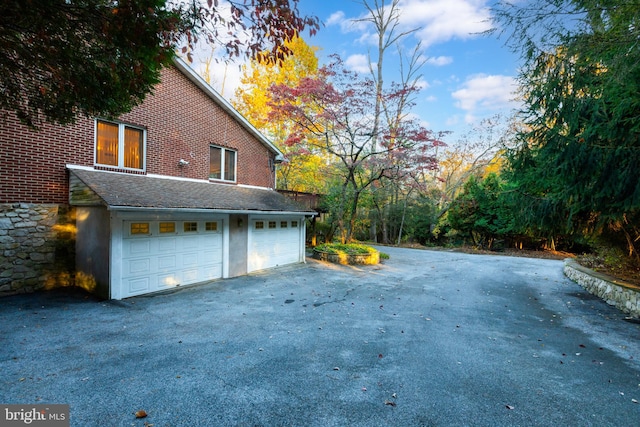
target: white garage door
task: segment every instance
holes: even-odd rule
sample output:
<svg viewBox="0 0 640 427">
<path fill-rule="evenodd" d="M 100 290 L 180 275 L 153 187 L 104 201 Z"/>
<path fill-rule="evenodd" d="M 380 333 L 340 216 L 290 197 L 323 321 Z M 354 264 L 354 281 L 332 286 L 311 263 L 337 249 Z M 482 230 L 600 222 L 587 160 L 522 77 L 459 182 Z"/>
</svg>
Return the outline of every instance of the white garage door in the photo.
<svg viewBox="0 0 640 427">
<path fill-rule="evenodd" d="M 222 221 L 125 221 L 123 233 L 122 270 L 121 286 L 123 298 L 134 296 L 178 286 L 191 284 L 222 277 Z"/>
<path fill-rule="evenodd" d="M 301 229 L 302 225 L 300 219 L 253 219 L 251 223 L 249 243 L 249 248 L 248 271 L 250 272 L 283 265 L 301 262 Z"/>
</svg>

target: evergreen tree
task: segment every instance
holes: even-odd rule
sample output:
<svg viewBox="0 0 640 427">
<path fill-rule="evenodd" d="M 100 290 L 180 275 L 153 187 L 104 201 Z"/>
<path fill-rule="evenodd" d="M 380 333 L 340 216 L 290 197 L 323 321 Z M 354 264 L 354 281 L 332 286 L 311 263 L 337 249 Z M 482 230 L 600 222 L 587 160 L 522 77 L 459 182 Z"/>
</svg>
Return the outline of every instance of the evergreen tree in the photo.
<svg viewBox="0 0 640 427">
<path fill-rule="evenodd" d="M 617 0 L 537 0 L 534 7 L 504 3 L 498 11 L 501 18 L 514 32 L 511 40 L 522 53 L 525 64 L 520 76 L 524 105 L 523 116 L 528 127 L 519 136 L 520 147 L 511 155 L 511 170 L 524 204 L 531 207 L 531 218 L 536 217 L 547 230 L 585 231 L 594 236 L 607 230 L 622 234 L 629 253 L 637 255 L 636 243 L 640 237 L 640 228 L 633 218 L 637 218 L 640 206 L 640 114 L 640 24 L 640 5 L 636 2 Z"/>
</svg>

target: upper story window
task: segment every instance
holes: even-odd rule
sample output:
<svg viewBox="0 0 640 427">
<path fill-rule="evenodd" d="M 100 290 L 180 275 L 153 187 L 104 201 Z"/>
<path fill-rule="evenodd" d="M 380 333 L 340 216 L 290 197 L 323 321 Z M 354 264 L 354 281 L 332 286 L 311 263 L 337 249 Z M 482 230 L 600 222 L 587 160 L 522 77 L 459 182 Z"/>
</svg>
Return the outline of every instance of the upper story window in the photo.
<svg viewBox="0 0 640 427">
<path fill-rule="evenodd" d="M 113 123 L 100 120 L 96 120 L 96 128 L 95 161 L 96 165 L 107 166 L 125 169 L 145 170 L 145 150 L 146 134 L 144 130 L 120 123 Z"/>
<path fill-rule="evenodd" d="M 214 146 L 210 146 L 210 173 L 209 178 L 213 179 L 236 182 L 236 159 L 237 155 L 236 151 L 226 148 Z"/>
</svg>

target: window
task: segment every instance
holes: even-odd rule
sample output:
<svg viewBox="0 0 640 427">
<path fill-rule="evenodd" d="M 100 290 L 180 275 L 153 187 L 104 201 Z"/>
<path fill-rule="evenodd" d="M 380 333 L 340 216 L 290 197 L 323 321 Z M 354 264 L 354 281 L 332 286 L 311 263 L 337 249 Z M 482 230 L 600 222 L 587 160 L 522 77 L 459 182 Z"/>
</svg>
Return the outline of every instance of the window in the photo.
<svg viewBox="0 0 640 427">
<path fill-rule="evenodd" d="M 128 169 L 144 170 L 145 166 L 145 131 L 141 129 L 135 128 L 127 125 L 96 120 L 95 164 L 100 165 Z"/>
<path fill-rule="evenodd" d="M 149 234 L 149 223 L 131 223 L 130 228 L 130 234 L 132 235 Z"/>
<path fill-rule="evenodd" d="M 173 222 L 160 222 L 159 227 L 159 232 L 162 233 L 175 233 L 175 223 Z"/>
<path fill-rule="evenodd" d="M 208 231 L 217 231 L 218 222 L 206 222 L 205 225 L 205 230 Z"/>
<path fill-rule="evenodd" d="M 211 146 L 210 149 L 210 172 L 209 179 L 217 179 L 227 181 L 236 181 L 236 151 L 221 147 Z"/>
<path fill-rule="evenodd" d="M 287 228 L 288 224 L 288 222 L 286 221 L 281 221 L 280 224 L 280 228 Z"/>
<path fill-rule="evenodd" d="M 276 221 L 269 221 L 268 224 L 268 228 L 271 229 L 275 229 L 276 227 Z"/>
<path fill-rule="evenodd" d="M 291 227 L 293 228 L 297 228 L 298 226 L 298 222 L 296 221 L 292 221 L 291 223 Z"/>
<path fill-rule="evenodd" d="M 262 221 L 256 221 L 255 224 L 255 229 L 264 229 L 264 222 Z"/>
<path fill-rule="evenodd" d="M 196 232 L 198 228 L 197 226 L 197 222 L 184 222 L 183 228 L 184 232 Z"/>
</svg>

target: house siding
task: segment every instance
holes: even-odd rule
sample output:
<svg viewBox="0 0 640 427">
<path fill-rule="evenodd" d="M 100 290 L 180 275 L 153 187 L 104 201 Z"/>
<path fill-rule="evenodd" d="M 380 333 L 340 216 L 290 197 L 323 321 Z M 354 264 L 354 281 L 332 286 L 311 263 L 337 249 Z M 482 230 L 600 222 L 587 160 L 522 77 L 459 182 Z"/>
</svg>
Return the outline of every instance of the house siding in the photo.
<svg viewBox="0 0 640 427">
<path fill-rule="evenodd" d="M 215 145 L 236 150 L 238 154 L 237 183 L 270 188 L 275 188 L 275 177 L 268 165 L 276 157 L 268 148 L 261 144 L 231 116 L 211 101 L 209 97 L 179 71 L 172 67 L 164 70 L 161 83 L 155 87 L 154 92 L 143 105 L 122 116 L 123 121 L 147 126 L 147 173 L 201 179 L 209 179 L 209 145 Z M 178 166 L 179 159 L 189 160 L 189 166 Z"/>
<path fill-rule="evenodd" d="M 68 281 L 73 279 L 75 268 L 69 265 L 67 256 L 57 257 L 57 253 L 73 253 L 75 233 L 60 235 L 56 228 L 67 230 L 74 227 L 74 209 L 69 209 L 69 174 L 65 166 L 69 164 L 92 167 L 94 163 L 94 141 L 95 123 L 93 118 L 81 117 L 73 124 L 66 126 L 43 123 L 39 131 L 32 131 L 19 122 L 13 113 L 0 114 L 0 250 L 2 267 L 0 285 L 0 295 L 36 290 L 53 283 L 52 272 Z M 237 150 L 237 184 L 271 188 L 275 188 L 275 174 L 271 166 L 277 154 L 259 141 L 232 116 L 218 105 L 183 73 L 174 67 L 168 67 L 162 71 L 161 81 L 143 103 L 120 117 L 119 121 L 145 128 L 147 132 L 146 173 L 206 180 L 209 175 L 209 145 L 216 145 Z M 23 239 L 18 228 L 33 229 L 47 241 L 45 256 L 35 254 L 32 261 L 30 244 Z M 40 217 L 43 208 L 47 210 L 46 219 L 30 228 L 16 225 L 17 218 Z M 179 166 L 180 158 L 189 161 L 188 166 Z"/>
<path fill-rule="evenodd" d="M 270 166 L 276 155 L 259 142 L 230 115 L 216 104 L 200 89 L 174 67 L 163 69 L 161 82 L 142 104 L 120 117 L 120 121 L 147 128 L 147 174 L 153 174 L 200 179 L 209 179 L 209 145 L 216 145 L 237 150 L 237 183 L 268 188 L 275 188 L 275 175 Z M 0 124 L 0 203 L 68 203 L 68 175 L 65 169 L 66 164 L 93 166 L 94 158 L 94 119 L 81 117 L 75 124 L 65 126 L 43 124 L 40 131 L 32 131 L 18 121 L 13 114 L 7 114 L 5 121 Z M 178 166 L 179 159 L 190 161 L 188 166 Z"/>
<path fill-rule="evenodd" d="M 64 204 L 68 203 L 68 175 L 64 165 L 68 163 L 90 166 L 93 164 L 93 156 L 94 124 L 92 120 L 80 119 L 76 125 L 64 127 L 44 123 L 40 131 L 32 131 L 18 121 L 13 114 L 7 114 L 3 122 L 0 122 L 0 203 L 46 203 Z"/>
</svg>

